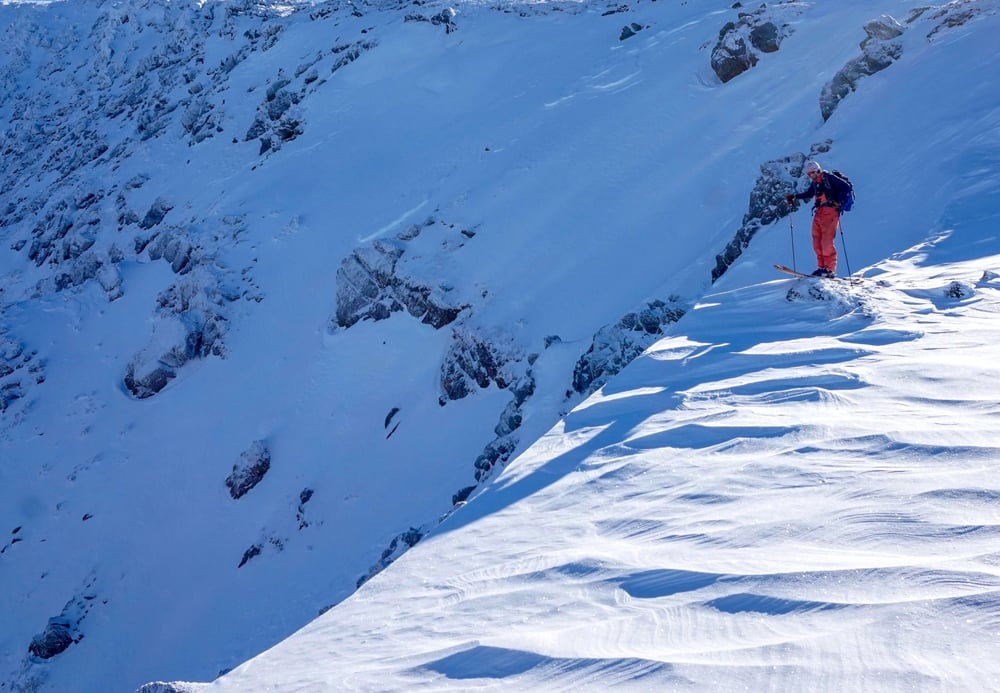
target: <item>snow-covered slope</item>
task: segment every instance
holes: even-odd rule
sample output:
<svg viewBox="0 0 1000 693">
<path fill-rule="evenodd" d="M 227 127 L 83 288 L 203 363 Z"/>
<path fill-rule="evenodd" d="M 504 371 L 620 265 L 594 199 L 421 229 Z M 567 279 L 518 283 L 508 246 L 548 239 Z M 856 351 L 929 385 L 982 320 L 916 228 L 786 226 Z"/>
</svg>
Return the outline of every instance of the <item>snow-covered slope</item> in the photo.
<svg viewBox="0 0 1000 693">
<path fill-rule="evenodd" d="M 1000 255 L 940 265 L 933 262 L 962 244 L 947 241 L 888 261 L 859 289 L 779 280 L 712 293 L 662 340 L 511 464 L 496 482 L 381 575 L 291 638 L 208 687 L 177 687 L 179 691 L 656 690 L 987 691 L 999 686 L 1000 572 L 997 559 L 998 517 L 997 356 L 1000 274 L 983 275 L 982 266 L 998 267 Z M 952 280 L 965 288 L 948 295 Z"/>
<path fill-rule="evenodd" d="M 11 531 L 1 550 L 0 690 L 130 691 L 147 680 L 211 680 L 333 608 L 295 637 L 213 685 L 219 688 L 301 690 L 685 685 L 722 689 L 750 680 L 756 688 L 996 687 L 997 571 L 988 546 L 997 520 L 994 360 L 998 218 L 997 2 L 957 2 L 938 7 L 885 2 L 785 3 L 742 11 L 727 3 L 272 6 L 253 2 L 3 5 L 3 239 L 0 515 Z M 860 202 L 846 219 L 841 270 L 870 268 L 860 288 L 776 278 L 770 263 L 794 261 L 783 195 L 796 185 L 808 154 L 851 174 Z M 795 263 L 811 270 L 807 213 L 794 215 Z M 614 380 L 620 367 L 664 334 L 666 338 Z M 564 419 L 559 418 L 602 384 L 604 389 Z M 386 572 L 365 581 L 422 539 Z"/>
</svg>

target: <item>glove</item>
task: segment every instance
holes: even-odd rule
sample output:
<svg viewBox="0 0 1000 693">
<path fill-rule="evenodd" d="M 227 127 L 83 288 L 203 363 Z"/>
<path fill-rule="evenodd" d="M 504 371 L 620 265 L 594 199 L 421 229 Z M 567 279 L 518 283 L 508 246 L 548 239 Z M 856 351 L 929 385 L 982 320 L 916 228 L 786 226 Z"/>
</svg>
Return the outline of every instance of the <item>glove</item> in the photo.
<svg viewBox="0 0 1000 693">
<path fill-rule="evenodd" d="M 795 196 L 792 194 L 787 194 L 786 197 L 786 201 L 789 206 L 791 206 L 795 201 Z"/>
</svg>

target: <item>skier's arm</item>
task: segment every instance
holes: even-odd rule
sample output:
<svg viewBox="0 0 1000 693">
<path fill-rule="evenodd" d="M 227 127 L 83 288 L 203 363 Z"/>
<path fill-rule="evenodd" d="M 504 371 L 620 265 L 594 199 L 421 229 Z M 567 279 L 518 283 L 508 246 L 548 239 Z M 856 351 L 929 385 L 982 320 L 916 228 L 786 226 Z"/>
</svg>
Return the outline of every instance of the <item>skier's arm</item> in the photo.
<svg viewBox="0 0 1000 693">
<path fill-rule="evenodd" d="M 794 194 L 795 199 L 803 200 L 807 200 L 815 196 L 817 192 L 817 185 L 813 182 L 811 182 L 808 188 L 804 191 L 800 193 Z"/>
<path fill-rule="evenodd" d="M 816 187 L 815 183 L 810 183 L 809 187 L 804 191 L 800 193 L 791 193 L 786 196 L 786 201 L 791 205 L 796 199 L 801 200 L 806 200 L 815 196 L 816 192 Z"/>
</svg>

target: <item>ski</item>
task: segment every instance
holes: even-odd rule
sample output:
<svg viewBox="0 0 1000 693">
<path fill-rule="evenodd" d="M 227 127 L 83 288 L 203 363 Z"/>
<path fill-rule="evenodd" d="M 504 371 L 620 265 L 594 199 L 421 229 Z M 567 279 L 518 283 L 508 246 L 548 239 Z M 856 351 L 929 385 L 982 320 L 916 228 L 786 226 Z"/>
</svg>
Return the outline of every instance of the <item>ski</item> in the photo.
<svg viewBox="0 0 1000 693">
<path fill-rule="evenodd" d="M 857 274 L 849 277 L 831 276 L 817 276 L 801 272 L 780 264 L 774 264 L 773 267 L 777 270 L 798 277 L 815 279 L 816 278 L 842 280 L 850 281 L 851 283 L 862 278 L 863 274 Z"/>
</svg>

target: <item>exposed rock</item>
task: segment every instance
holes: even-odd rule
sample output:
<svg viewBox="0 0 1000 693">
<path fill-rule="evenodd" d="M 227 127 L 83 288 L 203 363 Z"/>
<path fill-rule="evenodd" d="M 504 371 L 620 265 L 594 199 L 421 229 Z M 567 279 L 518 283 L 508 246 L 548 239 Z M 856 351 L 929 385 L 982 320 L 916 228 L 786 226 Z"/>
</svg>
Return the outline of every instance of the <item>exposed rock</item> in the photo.
<svg viewBox="0 0 1000 693">
<path fill-rule="evenodd" d="M 406 531 L 401 533 L 394 537 L 387 548 L 383 551 L 378 562 L 370 568 L 368 572 L 357 580 L 356 586 L 359 587 L 383 570 L 407 550 L 417 544 L 424 536 L 426 530 L 411 527 Z"/>
<path fill-rule="evenodd" d="M 156 235 L 146 247 L 150 260 L 156 260 L 163 259 L 170 263 L 172 271 L 178 274 L 184 274 L 190 271 L 199 260 L 195 256 L 195 248 L 180 229 L 170 228 Z"/>
<path fill-rule="evenodd" d="M 757 64 L 758 58 L 749 48 L 745 38 L 737 33 L 735 23 L 729 23 L 723 29 L 718 42 L 712 53 L 711 64 L 713 70 L 723 83 L 731 80 Z"/>
<path fill-rule="evenodd" d="M 226 352 L 224 341 L 228 322 L 223 314 L 225 306 L 232 298 L 232 292 L 223 288 L 222 279 L 203 269 L 198 269 L 157 296 L 157 316 L 149 344 L 134 356 L 127 367 L 123 382 L 126 388 L 139 400 L 159 393 L 176 375 L 176 371 L 192 360 L 214 356 L 224 357 Z"/>
<path fill-rule="evenodd" d="M 768 21 L 753 27 L 750 33 L 750 39 L 751 45 L 763 53 L 771 53 L 779 50 L 781 37 L 778 28 L 773 22 Z"/>
<path fill-rule="evenodd" d="M 69 620 L 63 617 L 55 617 L 50 619 L 48 624 L 43 632 L 33 638 L 28 650 L 31 655 L 43 659 L 49 659 L 63 652 L 76 641 L 72 632 L 72 625 Z"/>
<path fill-rule="evenodd" d="M 904 33 L 905 27 L 891 16 L 885 15 L 866 24 L 864 28 L 867 37 L 860 43 L 863 55 L 848 62 L 823 89 L 820 98 L 820 111 L 825 122 L 831 116 L 839 104 L 847 95 L 856 90 L 859 81 L 888 67 L 903 54 L 902 42 L 893 41 Z"/>
<path fill-rule="evenodd" d="M 651 345 L 662 333 L 662 327 L 680 319 L 686 312 L 676 297 L 672 297 L 666 301 L 653 301 L 640 311 L 628 313 L 615 324 L 603 327 L 594 337 L 591 346 L 575 365 L 573 375 L 573 390 L 585 396 L 595 391 Z"/>
<path fill-rule="evenodd" d="M 198 693 L 205 690 L 211 684 L 198 683 L 176 682 L 152 682 L 143 685 L 136 690 L 136 693 Z"/>
<path fill-rule="evenodd" d="M 34 637 L 28 647 L 29 656 L 41 660 L 48 660 L 62 653 L 73 644 L 81 641 L 84 637 L 81 626 L 93 606 L 97 601 L 97 594 L 94 588 L 96 579 L 92 575 L 87 578 L 81 591 L 68 602 L 58 616 L 50 618 L 43 632 Z"/>
<path fill-rule="evenodd" d="M 337 274 L 337 305 L 334 324 L 340 327 L 349 327 L 362 319 L 384 320 L 394 313 L 406 310 L 409 314 L 438 329 L 453 322 L 466 306 L 451 304 L 445 288 L 423 285 L 414 279 L 402 276 L 399 272 L 399 262 L 405 251 L 401 243 L 379 240 L 368 246 L 356 250 L 342 262 Z"/>
<path fill-rule="evenodd" d="M 139 226 L 144 229 L 149 229 L 161 223 L 169 211 L 173 208 L 173 204 L 164 198 L 156 198 L 143 219 L 139 222 Z"/>
<path fill-rule="evenodd" d="M 975 288 L 965 283 L 958 281 L 952 281 L 943 293 L 947 298 L 962 299 L 970 298 L 976 294 Z"/>
<path fill-rule="evenodd" d="M 102 275 L 102 269 L 105 265 L 103 260 L 95 253 L 87 253 L 79 257 L 79 261 L 69 265 L 69 269 L 65 271 L 60 271 L 54 276 L 53 285 L 56 292 L 72 287 L 79 286 Z M 120 280 L 117 285 L 120 287 Z"/>
<path fill-rule="evenodd" d="M 934 40 L 940 32 L 950 29 L 963 26 L 980 17 L 995 14 L 996 10 L 992 3 L 984 3 L 977 0 L 953 0 L 942 5 L 920 7 L 913 10 L 907 20 L 906 24 L 913 24 L 919 19 L 923 19 L 934 26 L 927 34 L 928 40 Z"/>
<path fill-rule="evenodd" d="M 306 488 L 299 494 L 299 504 L 297 508 L 296 520 L 298 524 L 298 529 L 301 530 L 309 526 L 310 524 L 305 518 L 305 506 L 312 498 L 314 494 L 314 490 L 310 488 Z"/>
<path fill-rule="evenodd" d="M 32 386 L 45 382 L 45 362 L 37 358 L 37 351 L 28 351 L 23 343 L 0 327 L 0 413 L 7 411 L 14 403 L 24 399 Z"/>
<path fill-rule="evenodd" d="M 467 501 L 472 492 L 479 486 L 476 485 L 471 485 L 462 488 L 452 496 L 452 503 L 457 506 Z"/>
<path fill-rule="evenodd" d="M 711 65 L 714 72 L 723 83 L 730 81 L 758 63 L 760 53 L 772 53 L 778 51 L 781 43 L 791 32 L 790 26 L 779 18 L 782 14 L 795 9 L 784 7 L 770 8 L 765 4 L 753 12 L 739 12 L 737 22 L 728 22 L 720 31 L 718 40 L 711 53 Z"/>
<path fill-rule="evenodd" d="M 524 356 L 509 336 L 495 335 L 491 339 L 462 326 L 453 331 L 452 340 L 441 367 L 441 385 L 444 392 L 442 404 L 448 400 L 459 400 L 474 392 L 476 388 L 486 388 L 493 384 L 502 389 L 506 388 L 524 373 Z"/>
<path fill-rule="evenodd" d="M 518 441 L 508 437 L 499 438 L 488 444 L 474 462 L 476 481 L 482 483 L 490 477 L 494 469 L 507 462 L 517 445 Z"/>
<path fill-rule="evenodd" d="M 262 546 L 259 544 L 254 544 L 244 552 L 241 560 L 238 565 L 238 569 L 242 567 L 252 559 L 262 553 Z"/>
<path fill-rule="evenodd" d="M 644 28 L 641 24 L 633 22 L 622 28 L 619 38 L 619 41 L 623 41 L 633 36 Z"/>
<path fill-rule="evenodd" d="M 162 366 L 157 366 L 147 372 L 137 374 L 136 370 L 139 364 L 133 362 L 128 365 L 123 380 L 123 384 L 136 399 L 146 399 L 160 392 L 170 381 L 176 377 L 176 373 L 173 369 Z"/>
<path fill-rule="evenodd" d="M 453 8 L 447 8 L 436 14 L 431 16 L 426 16 L 418 14 L 409 14 L 405 16 L 404 21 L 409 22 L 428 22 L 436 26 L 444 26 L 446 33 L 451 33 L 459 28 L 454 20 L 457 13 Z"/>
<path fill-rule="evenodd" d="M 360 41 L 351 44 L 339 45 L 332 50 L 335 59 L 331 68 L 331 73 L 334 73 L 358 59 L 361 55 L 377 46 L 377 42 L 370 40 Z"/>
<path fill-rule="evenodd" d="M 271 455 L 269 450 L 263 441 L 254 441 L 250 448 L 241 453 L 239 462 L 233 465 L 233 472 L 226 478 L 225 483 L 233 500 L 244 496 L 258 484 L 270 469 Z"/>
</svg>

